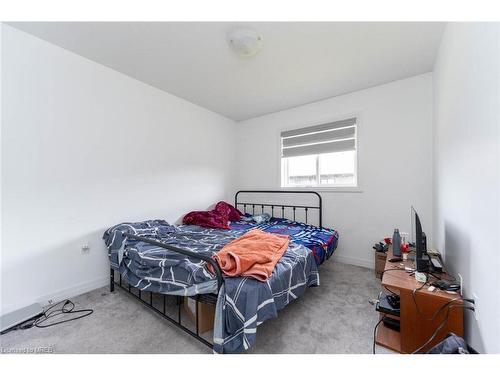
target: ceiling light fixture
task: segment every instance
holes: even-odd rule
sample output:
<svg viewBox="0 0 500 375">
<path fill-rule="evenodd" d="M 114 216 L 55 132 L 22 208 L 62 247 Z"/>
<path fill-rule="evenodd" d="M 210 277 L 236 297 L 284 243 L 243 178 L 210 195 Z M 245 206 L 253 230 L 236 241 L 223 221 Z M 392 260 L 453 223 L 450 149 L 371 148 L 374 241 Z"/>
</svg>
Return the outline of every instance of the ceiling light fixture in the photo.
<svg viewBox="0 0 500 375">
<path fill-rule="evenodd" d="M 243 57 L 251 57 L 255 55 L 262 49 L 263 45 L 263 39 L 261 35 L 254 30 L 247 28 L 238 28 L 228 33 L 228 42 L 231 48 L 238 56 Z"/>
</svg>

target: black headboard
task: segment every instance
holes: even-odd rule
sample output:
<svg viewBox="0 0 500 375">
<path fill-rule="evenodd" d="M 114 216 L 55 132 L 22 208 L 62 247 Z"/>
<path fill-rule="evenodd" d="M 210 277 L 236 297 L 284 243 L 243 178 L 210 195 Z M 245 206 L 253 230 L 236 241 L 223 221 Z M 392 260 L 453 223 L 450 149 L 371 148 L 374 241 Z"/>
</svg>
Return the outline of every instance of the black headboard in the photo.
<svg viewBox="0 0 500 375">
<path fill-rule="evenodd" d="M 235 207 L 244 213 L 258 214 L 263 213 L 266 207 L 270 207 L 272 216 L 286 218 L 296 220 L 296 216 L 297 210 L 305 212 L 305 223 L 308 223 L 309 213 L 310 209 L 318 213 L 318 218 L 319 226 L 322 227 L 322 199 L 319 193 L 312 191 L 278 190 L 240 190 L 235 195 Z M 313 195 L 317 197 L 317 205 L 306 205 L 286 203 L 261 203 L 253 202 L 242 202 L 238 200 L 239 195 L 244 193 L 247 194 L 262 194 L 260 195 L 269 194 L 306 194 L 310 196 Z M 287 209 L 291 209 L 294 217 L 286 217 Z M 277 216 L 275 216 L 275 211 L 277 211 Z"/>
</svg>

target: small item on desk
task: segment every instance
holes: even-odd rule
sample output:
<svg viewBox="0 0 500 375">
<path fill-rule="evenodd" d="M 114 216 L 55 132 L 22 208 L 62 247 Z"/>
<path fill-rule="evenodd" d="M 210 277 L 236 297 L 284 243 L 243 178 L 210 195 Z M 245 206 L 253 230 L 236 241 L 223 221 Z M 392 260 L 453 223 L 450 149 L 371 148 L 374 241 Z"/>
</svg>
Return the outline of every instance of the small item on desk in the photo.
<svg viewBox="0 0 500 375">
<path fill-rule="evenodd" d="M 388 260 L 388 261 L 392 263 L 399 262 L 403 261 L 401 260 L 403 259 L 399 257 L 395 257 Z"/>
<path fill-rule="evenodd" d="M 434 272 L 438 273 L 442 273 L 443 271 L 442 265 L 438 259 L 433 257 L 431 257 L 430 260 L 431 264 L 431 268 Z"/>
<path fill-rule="evenodd" d="M 378 252 L 386 252 L 388 249 L 388 245 L 381 242 L 377 243 L 372 247 Z"/>
<path fill-rule="evenodd" d="M 413 268 L 409 267 L 406 267 L 404 268 L 406 272 L 411 273 L 413 273 L 415 270 Z"/>
<path fill-rule="evenodd" d="M 458 283 L 451 282 L 444 280 L 437 280 L 432 283 L 432 286 L 434 286 L 440 289 L 445 291 L 452 292 L 460 290 L 460 284 Z"/>
<path fill-rule="evenodd" d="M 401 238 L 398 227 L 395 230 L 394 228 L 394 232 L 392 240 L 392 248 L 394 256 L 401 256 Z"/>
<path fill-rule="evenodd" d="M 427 251 L 428 255 L 431 256 L 435 256 L 439 258 L 441 257 L 441 254 L 436 249 L 428 248 Z"/>
<path fill-rule="evenodd" d="M 427 282 L 427 278 L 425 274 L 421 272 L 415 272 L 415 277 L 416 281 L 424 283 Z"/>
<path fill-rule="evenodd" d="M 408 253 L 409 251 L 409 247 L 408 243 L 403 243 L 401 246 L 401 251 L 404 253 Z"/>
<path fill-rule="evenodd" d="M 384 242 L 388 245 L 389 245 L 393 242 L 391 242 L 391 238 L 387 237 L 385 239 L 384 237 Z"/>
<path fill-rule="evenodd" d="M 431 286 L 427 288 L 429 289 L 427 289 L 429 292 L 433 292 L 436 288 L 435 287 L 431 285 Z"/>
<path fill-rule="evenodd" d="M 402 253 L 403 260 L 407 260 L 408 259 L 409 245 L 406 241 L 408 234 L 406 233 L 402 233 L 403 239 L 402 238 L 402 243 L 400 248 Z"/>
</svg>

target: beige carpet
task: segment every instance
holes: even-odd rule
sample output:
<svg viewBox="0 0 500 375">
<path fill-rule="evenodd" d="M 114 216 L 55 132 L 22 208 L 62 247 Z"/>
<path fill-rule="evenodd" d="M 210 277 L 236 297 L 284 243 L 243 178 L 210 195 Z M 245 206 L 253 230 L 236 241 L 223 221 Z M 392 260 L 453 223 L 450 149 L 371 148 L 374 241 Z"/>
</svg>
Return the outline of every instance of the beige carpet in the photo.
<svg viewBox="0 0 500 375">
<path fill-rule="evenodd" d="M 269 320 L 258 327 L 256 344 L 249 352 L 254 353 L 372 353 L 373 329 L 378 316 L 373 307 L 367 301 L 377 296 L 380 286 L 379 280 L 375 278 L 373 270 L 334 262 L 330 260 L 320 268 L 321 286 L 308 289 L 304 295 L 281 311 L 277 319 Z M 85 318 L 49 328 L 34 328 L 23 331 L 14 331 L 0 336 L 0 345 L 3 350 L 47 348 L 55 353 L 211 353 L 210 349 L 145 307 L 122 291 L 118 290 L 111 294 L 106 287 L 72 298 L 78 308 L 93 308 L 95 313 Z M 377 348 L 377 352 L 387 353 L 383 348 Z"/>
</svg>

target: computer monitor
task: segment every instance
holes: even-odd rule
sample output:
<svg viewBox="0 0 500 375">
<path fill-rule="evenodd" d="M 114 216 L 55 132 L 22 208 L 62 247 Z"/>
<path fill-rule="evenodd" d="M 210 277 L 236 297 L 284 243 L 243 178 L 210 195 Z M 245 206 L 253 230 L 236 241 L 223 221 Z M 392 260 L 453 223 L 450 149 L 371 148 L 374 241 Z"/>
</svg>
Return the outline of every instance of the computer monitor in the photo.
<svg viewBox="0 0 500 375">
<path fill-rule="evenodd" d="M 416 264 L 416 270 L 420 272 L 426 272 L 429 268 L 429 258 L 427 254 L 426 236 L 422 229 L 421 223 L 418 215 L 415 209 L 412 206 L 412 220 L 414 217 L 415 229 L 415 238 L 416 256 L 415 260 Z"/>
</svg>

